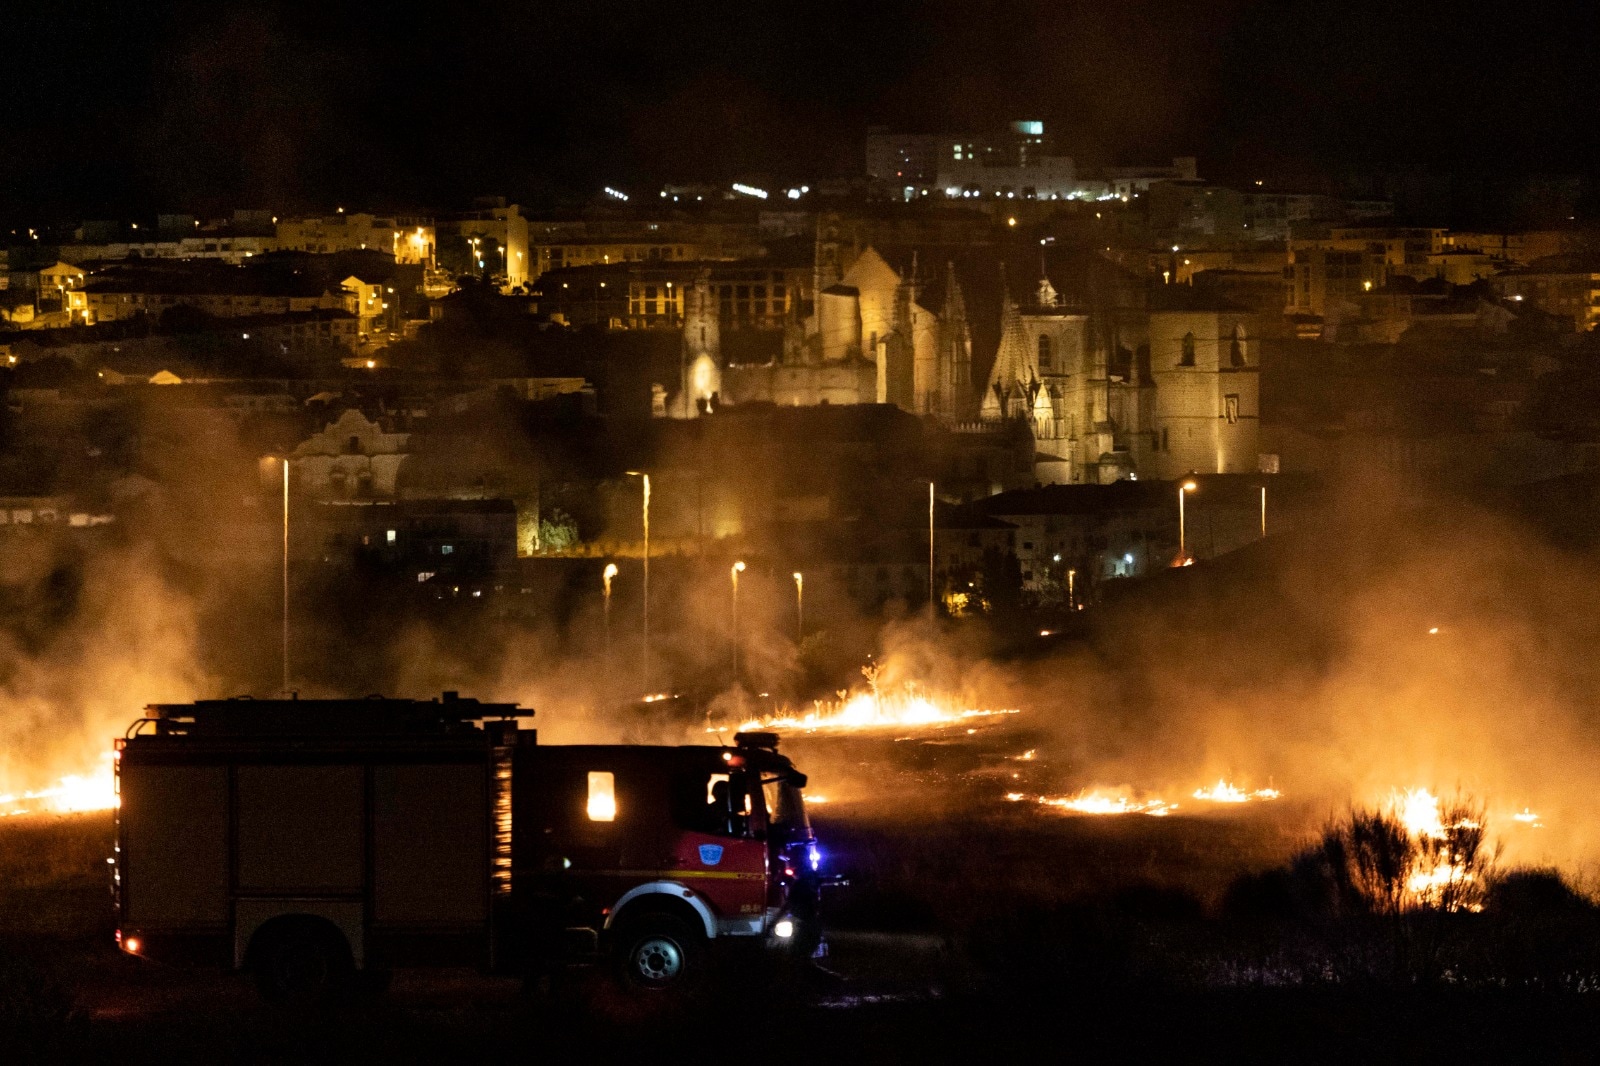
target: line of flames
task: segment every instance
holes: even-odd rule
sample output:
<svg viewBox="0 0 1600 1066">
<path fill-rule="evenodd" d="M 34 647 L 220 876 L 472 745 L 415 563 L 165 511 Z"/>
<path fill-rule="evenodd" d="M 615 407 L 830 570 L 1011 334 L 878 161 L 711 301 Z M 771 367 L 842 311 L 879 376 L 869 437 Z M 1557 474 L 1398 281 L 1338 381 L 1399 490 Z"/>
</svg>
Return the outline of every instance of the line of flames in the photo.
<svg viewBox="0 0 1600 1066">
<path fill-rule="evenodd" d="M 1041 806 L 1072 813 L 1090 815 L 1117 815 L 1140 814 L 1162 818 L 1180 809 L 1180 804 L 1157 797 L 1139 796 L 1126 790 L 1094 788 L 1069 796 L 1040 795 L 1031 798 Z M 1269 801 L 1281 798 L 1282 792 L 1273 788 L 1246 790 L 1222 779 L 1213 786 L 1198 788 L 1191 794 L 1194 800 L 1204 803 L 1239 804 L 1255 801 Z M 1025 793 L 1009 792 L 1004 795 L 1008 801 L 1019 802 L 1029 798 Z"/>
<path fill-rule="evenodd" d="M 62 776 L 52 785 L 41 789 L 18 791 L 0 795 L 0 817 L 48 813 L 63 814 L 112 809 L 118 805 L 112 766 L 113 754 L 107 753 L 101 758 L 102 765 L 97 771 L 87 774 L 70 774 Z"/>
<path fill-rule="evenodd" d="M 1015 709 L 983 709 L 961 708 L 951 700 L 931 698 L 912 682 L 889 691 L 861 691 L 841 694 L 838 700 L 814 700 L 811 710 L 799 713 L 786 709 L 767 716 L 753 718 L 741 723 L 740 728 L 746 730 L 852 731 L 877 729 L 955 725 L 975 719 L 1021 713 Z"/>
</svg>

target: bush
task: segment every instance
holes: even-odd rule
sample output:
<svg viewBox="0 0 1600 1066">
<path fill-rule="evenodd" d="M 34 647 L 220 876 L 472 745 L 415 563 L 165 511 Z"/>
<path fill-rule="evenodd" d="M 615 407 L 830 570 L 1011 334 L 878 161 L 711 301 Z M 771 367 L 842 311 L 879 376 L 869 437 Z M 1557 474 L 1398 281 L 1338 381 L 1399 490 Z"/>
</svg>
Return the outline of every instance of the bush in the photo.
<svg viewBox="0 0 1600 1066">
<path fill-rule="evenodd" d="M 1283 965 L 1315 980 L 1430 982 L 1458 971 L 1471 916 L 1484 909 L 1494 889 L 1506 883 L 1494 875 L 1495 852 L 1488 847 L 1483 809 L 1460 797 L 1445 805 L 1423 790 L 1401 797 L 1387 810 L 1352 809 L 1345 820 L 1327 825 L 1318 840 L 1283 867 L 1237 879 L 1224 894 L 1223 911 L 1228 918 L 1285 922 Z"/>
</svg>

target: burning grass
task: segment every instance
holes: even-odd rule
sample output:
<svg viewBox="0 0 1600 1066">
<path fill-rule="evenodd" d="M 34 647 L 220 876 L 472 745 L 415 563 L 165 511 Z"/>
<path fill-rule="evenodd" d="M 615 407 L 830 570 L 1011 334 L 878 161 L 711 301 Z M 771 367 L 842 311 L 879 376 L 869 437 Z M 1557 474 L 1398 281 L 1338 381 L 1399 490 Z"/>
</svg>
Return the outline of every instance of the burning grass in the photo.
<svg viewBox="0 0 1600 1066">
<path fill-rule="evenodd" d="M 102 757 L 99 767 L 88 773 L 63 775 L 52 785 L 36 790 L 21 790 L 0 794 L 0 817 L 42 814 L 62 814 L 113 809 L 117 804 L 113 769 L 113 754 L 108 752 Z"/>
<path fill-rule="evenodd" d="M 849 732 L 866 730 L 934 728 L 963 724 L 973 720 L 1020 713 L 1015 709 L 978 709 L 962 706 L 962 701 L 951 695 L 936 693 L 912 679 L 891 686 L 884 681 L 882 669 L 874 663 L 861 668 L 867 688 L 838 691 L 834 700 L 814 699 L 810 710 L 781 709 L 769 715 L 753 717 L 741 723 L 740 729 L 813 732 Z"/>
</svg>

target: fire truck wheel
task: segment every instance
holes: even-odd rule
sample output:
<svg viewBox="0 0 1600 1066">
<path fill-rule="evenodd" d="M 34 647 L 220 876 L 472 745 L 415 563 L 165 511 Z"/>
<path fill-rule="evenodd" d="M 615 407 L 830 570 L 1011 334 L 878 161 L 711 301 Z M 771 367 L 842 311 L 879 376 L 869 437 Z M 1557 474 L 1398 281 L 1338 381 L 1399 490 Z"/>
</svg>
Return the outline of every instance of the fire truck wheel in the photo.
<svg viewBox="0 0 1600 1066">
<path fill-rule="evenodd" d="M 269 1002 L 289 1006 L 324 1005 L 340 999 L 351 991 L 355 973 L 349 947 L 339 933 L 322 923 L 293 921 L 262 929 L 252 947 L 253 969 L 258 989 Z"/>
<path fill-rule="evenodd" d="M 628 988 L 647 992 L 686 991 L 697 982 L 703 966 L 705 947 L 703 935 L 681 919 L 671 914 L 649 913 L 630 921 L 619 931 L 615 941 L 615 957 L 622 982 Z"/>
</svg>

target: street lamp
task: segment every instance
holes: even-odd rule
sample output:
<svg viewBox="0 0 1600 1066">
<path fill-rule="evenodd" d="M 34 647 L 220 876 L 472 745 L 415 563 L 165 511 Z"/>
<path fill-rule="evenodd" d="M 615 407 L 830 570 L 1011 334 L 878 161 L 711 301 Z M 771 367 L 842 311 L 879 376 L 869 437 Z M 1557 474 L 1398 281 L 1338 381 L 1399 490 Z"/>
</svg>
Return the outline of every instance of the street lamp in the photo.
<svg viewBox="0 0 1600 1066">
<path fill-rule="evenodd" d="M 934 588 L 935 558 L 935 528 L 934 524 L 935 506 L 935 483 L 931 478 L 929 482 L 928 507 L 928 579 L 929 601 L 929 616 L 930 622 L 937 617 L 937 611 Z"/>
<path fill-rule="evenodd" d="M 792 575 L 796 585 L 797 601 L 797 645 L 803 642 L 803 574 L 797 571 Z"/>
<path fill-rule="evenodd" d="M 1181 483 L 1178 489 L 1178 505 L 1180 528 L 1180 544 L 1179 561 L 1180 565 L 1188 565 L 1189 561 L 1186 548 L 1185 497 L 1187 493 L 1196 491 L 1198 487 L 1195 481 L 1191 479 Z"/>
<path fill-rule="evenodd" d="M 603 609 L 605 653 L 609 665 L 611 650 L 611 630 L 610 617 L 612 581 L 617 575 L 618 569 L 615 563 L 608 563 L 603 571 L 604 605 Z"/>
<path fill-rule="evenodd" d="M 733 678 L 736 685 L 739 679 L 739 613 L 738 608 L 739 576 L 746 568 L 746 563 L 737 560 L 730 569 L 730 573 L 732 585 L 732 648 Z"/>
<path fill-rule="evenodd" d="M 649 692 L 650 686 L 649 653 L 650 647 L 649 608 L 650 603 L 649 592 L 650 531 L 649 517 L 651 493 L 650 480 L 648 473 L 636 471 L 627 471 L 627 476 L 637 476 L 642 478 L 642 514 L 644 545 L 642 590 L 643 598 L 643 638 L 642 669 L 645 691 Z"/>
<path fill-rule="evenodd" d="M 290 679 L 290 644 L 289 621 L 290 597 L 289 574 L 289 542 L 290 468 L 289 458 L 285 455 L 282 472 L 282 670 L 282 688 L 285 694 L 289 693 Z"/>
<path fill-rule="evenodd" d="M 287 694 L 290 682 L 290 595 L 289 572 L 289 504 L 290 466 L 289 459 L 286 455 L 282 460 L 281 559 L 281 675 L 282 691 Z M 262 458 L 263 472 L 277 460 L 273 455 Z"/>
</svg>

